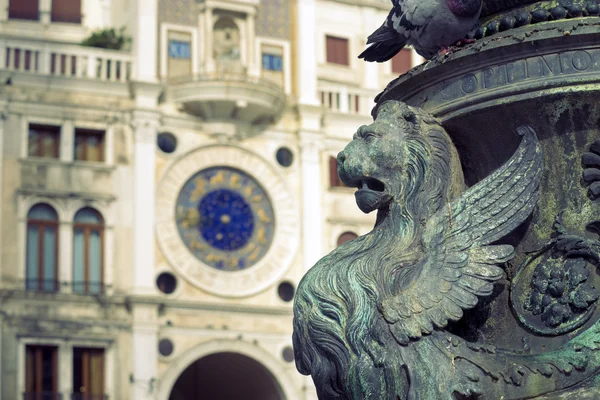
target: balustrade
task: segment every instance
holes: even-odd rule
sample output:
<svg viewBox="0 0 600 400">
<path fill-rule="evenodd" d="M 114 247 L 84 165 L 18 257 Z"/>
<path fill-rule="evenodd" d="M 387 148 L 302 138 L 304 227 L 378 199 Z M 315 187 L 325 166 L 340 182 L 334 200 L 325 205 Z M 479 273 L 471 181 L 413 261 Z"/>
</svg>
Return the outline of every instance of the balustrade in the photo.
<svg viewBox="0 0 600 400">
<path fill-rule="evenodd" d="M 111 82 L 126 82 L 131 78 L 133 59 L 130 54 L 119 51 L 94 48 L 73 44 L 67 44 L 20 39 L 5 39 L 0 41 L 0 69 L 44 75 L 61 76 L 88 79 Z"/>
</svg>

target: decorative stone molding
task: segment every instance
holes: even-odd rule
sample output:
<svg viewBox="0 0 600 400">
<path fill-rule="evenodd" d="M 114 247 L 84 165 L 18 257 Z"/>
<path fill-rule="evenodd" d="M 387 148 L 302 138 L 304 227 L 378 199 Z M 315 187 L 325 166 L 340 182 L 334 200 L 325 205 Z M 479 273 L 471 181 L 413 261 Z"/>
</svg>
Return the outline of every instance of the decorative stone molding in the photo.
<svg viewBox="0 0 600 400">
<path fill-rule="evenodd" d="M 247 296 L 260 292 L 281 278 L 294 259 L 298 249 L 299 235 L 298 209 L 283 179 L 272 166 L 255 154 L 242 148 L 231 146 L 216 145 L 202 148 L 189 153 L 170 167 L 161 180 L 157 188 L 156 213 L 156 233 L 159 245 L 166 258 L 173 268 L 177 272 L 193 285 L 215 295 L 230 297 L 240 297 Z M 239 169 L 252 176 L 264 189 L 271 201 L 275 215 L 275 231 L 273 241 L 270 248 L 264 257 L 249 269 L 240 271 L 221 271 L 204 264 L 193 255 L 184 244 L 177 229 L 175 215 L 176 201 L 181 189 L 188 179 L 198 171 L 215 166 L 231 167 Z"/>
</svg>

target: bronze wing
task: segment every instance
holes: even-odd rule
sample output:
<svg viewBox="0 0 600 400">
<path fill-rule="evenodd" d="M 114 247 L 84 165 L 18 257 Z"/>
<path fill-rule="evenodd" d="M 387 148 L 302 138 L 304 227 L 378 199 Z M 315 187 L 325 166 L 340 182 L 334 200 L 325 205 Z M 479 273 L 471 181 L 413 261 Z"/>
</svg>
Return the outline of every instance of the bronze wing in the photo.
<svg viewBox="0 0 600 400">
<path fill-rule="evenodd" d="M 535 133 L 530 127 L 519 127 L 518 132 L 523 138 L 519 147 L 509 161 L 482 181 L 468 189 L 458 198 L 448 205 L 444 205 L 427 223 L 423 236 L 425 254 L 416 267 L 420 269 L 410 284 L 401 291 L 382 301 L 381 309 L 393 335 L 399 343 L 404 345 L 438 328 L 444 328 L 449 321 L 459 320 L 463 315 L 463 310 L 471 309 L 477 304 L 479 297 L 491 295 L 493 288 L 493 282 L 501 278 L 504 271 L 497 265 L 507 261 L 513 257 L 514 249 L 509 245 L 489 245 L 517 228 L 531 213 L 537 202 L 539 184 L 543 169 L 542 152 Z"/>
</svg>

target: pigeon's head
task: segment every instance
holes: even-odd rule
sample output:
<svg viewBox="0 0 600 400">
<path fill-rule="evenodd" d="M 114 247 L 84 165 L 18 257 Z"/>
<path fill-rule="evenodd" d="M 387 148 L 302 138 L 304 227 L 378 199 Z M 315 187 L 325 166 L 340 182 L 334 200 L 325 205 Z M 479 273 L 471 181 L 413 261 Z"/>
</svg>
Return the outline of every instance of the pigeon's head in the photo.
<svg viewBox="0 0 600 400">
<path fill-rule="evenodd" d="M 348 186 L 357 188 L 355 195 L 358 207 L 367 214 L 375 210 L 387 210 L 392 202 L 406 207 L 421 194 L 424 186 L 429 187 L 430 195 L 441 196 L 445 199 L 454 198 L 462 188 L 462 172 L 458 156 L 450 139 L 438 121 L 426 112 L 397 101 L 387 101 L 379 107 L 375 121 L 369 125 L 360 127 L 352 140 L 338 156 L 338 173 L 342 181 Z"/>
</svg>

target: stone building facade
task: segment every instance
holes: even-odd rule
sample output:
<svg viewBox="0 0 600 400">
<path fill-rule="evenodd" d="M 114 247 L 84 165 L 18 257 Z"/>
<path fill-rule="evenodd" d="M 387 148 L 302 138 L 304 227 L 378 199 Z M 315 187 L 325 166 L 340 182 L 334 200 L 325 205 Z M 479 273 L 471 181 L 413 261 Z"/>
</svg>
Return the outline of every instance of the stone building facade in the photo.
<svg viewBox="0 0 600 400">
<path fill-rule="evenodd" d="M 388 81 L 419 61 L 408 51 L 387 64 L 366 64 L 357 59 L 367 35 L 381 24 L 390 6 L 382 0 L 122 0 L 0 0 L 0 398 L 7 400 L 188 399 L 315 399 L 311 380 L 296 373 L 291 345 L 293 291 L 306 270 L 337 244 L 369 231 L 374 217 L 360 214 L 354 204 L 353 190 L 340 184 L 334 159 L 359 125 L 369 122 L 373 97 Z M 125 26 L 132 45 L 120 51 L 79 45 L 94 29 Z"/>
</svg>

